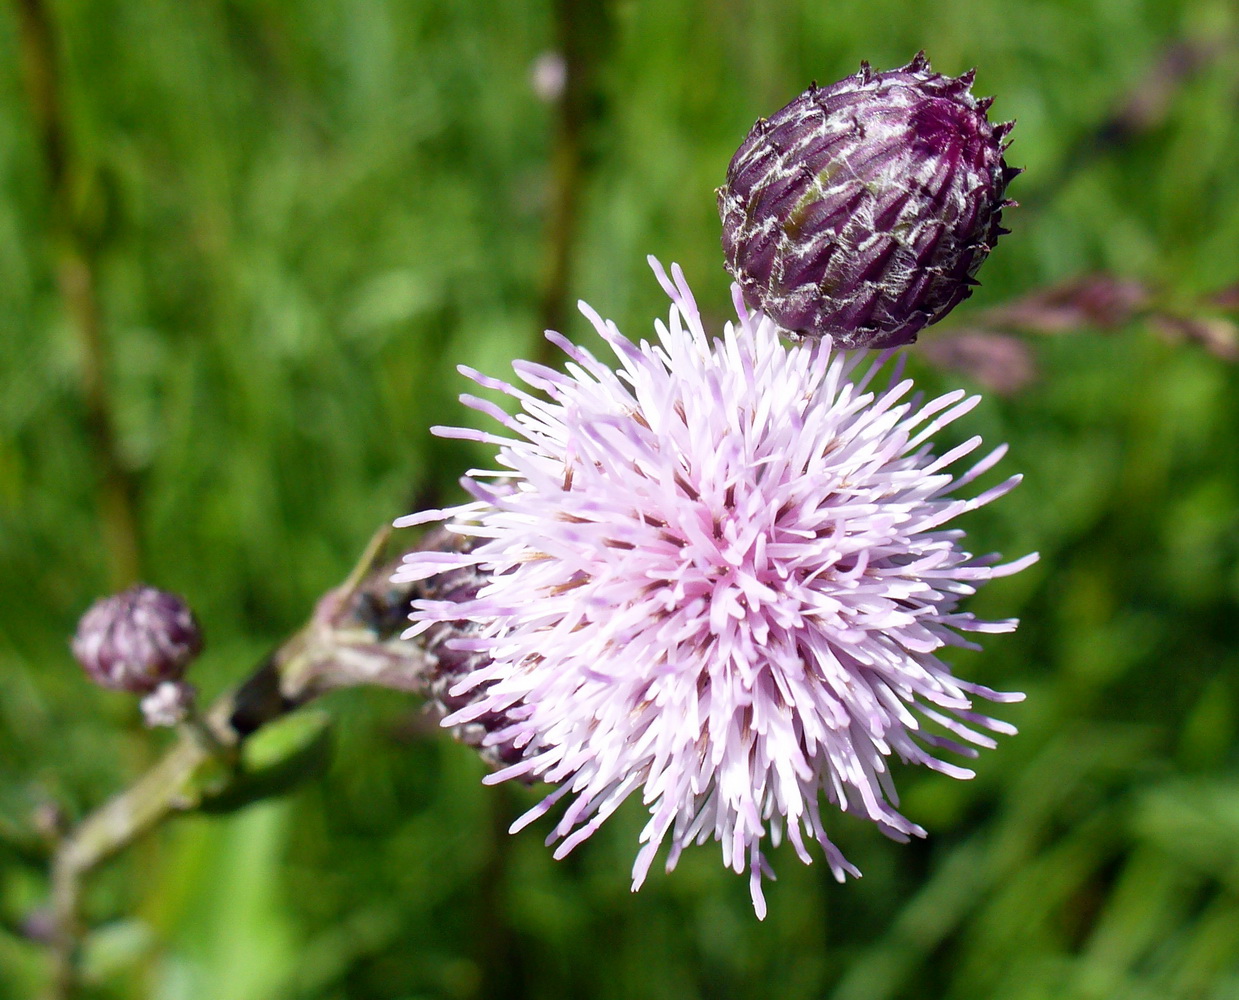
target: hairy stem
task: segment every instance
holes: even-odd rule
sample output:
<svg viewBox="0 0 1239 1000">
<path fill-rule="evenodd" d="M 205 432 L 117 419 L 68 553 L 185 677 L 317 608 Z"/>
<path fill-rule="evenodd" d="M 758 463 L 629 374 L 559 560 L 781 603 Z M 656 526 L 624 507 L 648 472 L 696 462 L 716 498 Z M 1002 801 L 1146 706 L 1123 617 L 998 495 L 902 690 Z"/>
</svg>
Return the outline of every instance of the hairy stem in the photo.
<svg viewBox="0 0 1239 1000">
<path fill-rule="evenodd" d="M 322 597 L 309 621 L 275 650 L 242 683 L 220 696 L 192 725 L 182 726 L 178 742 L 136 782 L 89 815 L 57 845 L 52 861 L 52 969 L 51 1000 L 68 1000 L 79 990 L 81 942 L 86 929 L 81 910 L 83 884 L 92 871 L 169 818 L 223 798 L 248 775 L 239 763 L 242 743 L 254 733 L 320 695 L 340 687 L 370 684 L 418 693 L 424 693 L 429 660 L 419 645 L 401 640 L 391 623 L 403 617 L 391 611 L 407 606 L 410 595 L 390 585 L 391 565 L 382 561 L 389 529 L 377 533 L 345 583 Z"/>
</svg>

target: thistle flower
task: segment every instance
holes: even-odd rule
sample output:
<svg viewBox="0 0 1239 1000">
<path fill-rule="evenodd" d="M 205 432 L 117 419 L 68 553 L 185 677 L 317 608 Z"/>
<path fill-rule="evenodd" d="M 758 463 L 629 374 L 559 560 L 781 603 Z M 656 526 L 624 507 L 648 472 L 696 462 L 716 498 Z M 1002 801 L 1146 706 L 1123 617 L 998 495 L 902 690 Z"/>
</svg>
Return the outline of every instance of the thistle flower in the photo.
<svg viewBox="0 0 1239 1000">
<path fill-rule="evenodd" d="M 1015 621 L 981 622 L 957 605 L 982 582 L 1020 570 L 1036 556 L 1006 564 L 962 550 L 963 533 L 946 522 L 1009 491 L 1018 476 L 967 500 L 949 496 L 993 466 L 1005 449 L 997 448 L 956 478 L 947 470 L 979 446 L 978 437 L 937 455 L 930 437 L 978 403 L 959 391 L 926 401 L 896 372 L 883 389 L 872 387 L 883 358 L 858 374 L 861 356 L 840 354 L 829 341 L 785 347 L 772 320 L 747 310 L 733 287 L 738 318 L 711 340 L 678 266 L 670 279 L 651 257 L 651 265 L 672 302 L 668 324 L 656 323 L 657 341 L 633 343 L 584 304 L 580 307 L 619 361 L 616 371 L 557 333 L 546 334 L 570 359 L 565 373 L 521 361 L 513 369 L 532 392 L 462 367 L 476 383 L 518 401 L 516 416 L 469 394 L 461 400 L 502 424 L 506 434 L 436 427 L 436 434 L 496 445 L 498 472 L 472 471 L 465 481 L 473 501 L 402 518 L 398 526 L 440 521 L 467 541 L 456 550 L 411 552 L 395 578 L 408 582 L 472 570 L 484 578 L 475 591 L 413 601 L 411 637 L 457 622 L 448 646 L 476 658 L 450 691 L 463 705 L 442 721 L 452 727 L 486 719 L 486 745 L 511 747 L 520 757 L 484 780 L 537 779 L 559 786 L 512 826 L 513 832 L 565 802 L 549 840 L 560 858 L 590 836 L 626 798 L 637 793 L 650 813 L 632 875 L 638 889 L 662 843 L 669 842 L 668 871 L 688 844 L 715 838 L 729 868 L 748 871 L 755 910 L 764 916 L 765 845 L 786 837 L 807 864 L 809 840 L 818 841 L 836 878 L 858 874 L 831 841 L 820 802 L 869 818 L 896 840 L 925 832 L 899 812 L 889 769 L 892 756 L 962 778 L 972 773 L 935 755 L 940 750 L 975 756 L 961 741 L 987 747 L 1014 728 L 977 712 L 974 702 L 1021 700 L 955 677 L 937 654 L 945 646 L 972 646 L 961 633 L 1010 631 Z"/>
<path fill-rule="evenodd" d="M 734 155 L 718 194 L 726 267 L 743 289 L 745 301 L 794 334 L 811 337 L 832 336 L 837 347 L 885 348 L 913 342 L 922 328 L 940 319 L 971 292 L 975 274 L 1005 228 L 1000 225 L 1006 185 L 1020 171 L 1007 166 L 1002 157 L 1011 123 L 992 125 L 985 116 L 992 100 L 972 97 L 973 71 L 954 79 L 933 72 L 922 52 L 903 68 L 875 74 L 865 62 L 857 74 L 825 88 L 812 87 L 770 118 L 758 121 Z"/>
</svg>

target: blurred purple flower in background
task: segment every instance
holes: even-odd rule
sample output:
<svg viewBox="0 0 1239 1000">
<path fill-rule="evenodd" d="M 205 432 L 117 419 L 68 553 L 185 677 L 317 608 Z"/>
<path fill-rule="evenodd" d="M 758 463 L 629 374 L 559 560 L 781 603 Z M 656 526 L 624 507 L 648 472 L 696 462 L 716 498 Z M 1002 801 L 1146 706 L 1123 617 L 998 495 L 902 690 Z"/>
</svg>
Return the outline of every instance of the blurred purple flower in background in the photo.
<svg viewBox="0 0 1239 1000">
<path fill-rule="evenodd" d="M 540 395 L 462 367 L 476 383 L 518 401 L 516 416 L 471 395 L 462 400 L 501 423 L 508 435 L 439 427 L 436 434 L 497 445 L 497 471 L 472 471 L 466 480 L 473 502 L 402 518 L 400 526 L 439 521 L 465 539 L 454 550 L 410 553 L 396 578 L 412 582 L 475 566 L 485 581 L 441 600 L 414 601 L 412 636 L 452 623 L 457 633 L 447 643 L 472 665 L 450 690 L 457 706 L 443 724 L 459 726 L 486 719 L 484 743 L 520 756 L 485 780 L 538 779 L 559 786 L 513 825 L 513 832 L 567 800 L 549 839 L 560 858 L 588 837 L 630 794 L 639 793 L 650 814 L 632 876 L 639 888 L 660 846 L 669 840 L 668 871 L 688 844 L 717 839 L 728 867 L 749 871 L 755 910 L 764 917 L 761 876 L 772 876 L 762 848 L 786 837 L 807 864 L 807 840 L 818 841 L 836 878 L 859 874 L 831 842 L 820 799 L 873 821 L 895 840 L 925 832 L 900 813 L 888 763 L 892 756 L 962 778 L 973 772 L 935 756 L 941 750 L 971 756 L 1014 728 L 977 712 L 973 703 L 1021 700 L 957 678 L 936 654 L 945 646 L 973 646 L 961 633 L 1010 632 L 1016 621 L 983 622 L 958 607 L 982 582 L 1025 568 L 1036 555 L 1008 563 L 963 551 L 963 532 L 946 524 L 1012 489 L 1016 476 L 967 500 L 949 495 L 991 468 L 1006 450 L 999 446 L 956 477 L 947 470 L 981 445 L 978 436 L 937 455 L 930 439 L 979 401 L 959 390 L 927 401 L 896 370 L 877 388 L 883 361 L 837 352 L 829 339 L 787 347 L 769 317 L 748 311 L 733 286 L 738 319 L 712 340 L 678 266 L 668 275 L 650 260 L 673 305 L 654 342 L 632 342 L 583 304 L 581 308 L 619 360 L 615 371 L 556 332 L 546 335 L 571 358 L 564 373 L 523 361 L 513 365 L 519 379 Z"/>
</svg>

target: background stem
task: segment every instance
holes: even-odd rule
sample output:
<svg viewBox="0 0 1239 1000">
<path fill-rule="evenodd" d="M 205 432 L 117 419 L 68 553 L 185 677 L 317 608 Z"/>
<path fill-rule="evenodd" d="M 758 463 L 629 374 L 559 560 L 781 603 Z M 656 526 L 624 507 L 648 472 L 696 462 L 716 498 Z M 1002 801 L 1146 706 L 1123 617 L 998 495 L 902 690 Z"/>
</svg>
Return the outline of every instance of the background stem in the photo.
<svg viewBox="0 0 1239 1000">
<path fill-rule="evenodd" d="M 86 168 L 75 155 L 61 72 L 61 61 L 53 13 L 45 0 L 13 0 L 18 17 L 22 71 L 30 109 L 39 138 L 50 195 L 50 235 L 55 248 L 57 289 L 78 345 L 81 395 L 86 426 L 96 466 L 96 499 L 111 588 L 118 590 L 140 579 L 142 564 L 138 529 L 136 481 L 121 456 L 107 381 L 108 359 L 99 297 L 97 246 L 83 228 L 73 198 L 86 179 Z"/>
<path fill-rule="evenodd" d="M 545 247 L 544 277 L 538 316 L 541 330 L 563 331 L 568 318 L 574 256 L 582 195 L 588 175 L 589 147 L 596 121 L 602 117 L 603 100 L 599 85 L 600 72 L 613 38 L 613 16 L 609 2 L 583 4 L 569 0 L 555 0 L 556 42 L 565 67 L 564 90 L 558 101 L 558 112 L 549 160 L 551 187 Z M 539 335 L 536 354 L 546 364 L 554 358 L 554 348 Z"/>
</svg>

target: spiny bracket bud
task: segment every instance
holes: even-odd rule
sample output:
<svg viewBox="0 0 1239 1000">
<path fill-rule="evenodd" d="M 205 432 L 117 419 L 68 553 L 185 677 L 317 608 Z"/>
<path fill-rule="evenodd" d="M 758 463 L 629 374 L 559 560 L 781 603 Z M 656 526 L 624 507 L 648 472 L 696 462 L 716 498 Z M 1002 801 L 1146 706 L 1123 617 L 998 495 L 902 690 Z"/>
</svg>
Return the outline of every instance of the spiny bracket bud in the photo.
<svg viewBox="0 0 1239 1000">
<path fill-rule="evenodd" d="M 179 596 L 139 583 L 120 593 L 99 600 L 81 617 L 72 644 L 73 654 L 92 680 L 100 686 L 149 696 L 161 689 L 161 698 L 167 701 L 168 685 L 179 684 L 189 663 L 201 652 L 203 641 L 199 625 L 192 611 Z"/>
<path fill-rule="evenodd" d="M 740 285 L 745 301 L 797 337 L 830 337 L 841 348 L 886 348 L 913 342 L 921 329 L 940 319 L 971 292 L 976 272 L 1004 230 L 1000 224 L 1006 185 L 1020 170 L 1008 167 L 1002 157 L 1011 123 L 991 124 L 985 116 L 992 99 L 976 99 L 970 92 L 974 71 L 952 78 L 934 72 L 921 52 L 905 68 L 876 73 L 864 62 L 857 74 L 823 89 L 813 86 L 767 120 L 758 120 L 734 156 L 718 194 L 726 268 Z"/>
<path fill-rule="evenodd" d="M 452 693 L 459 682 L 487 664 L 486 655 L 466 648 L 479 627 L 470 621 L 437 622 L 425 632 L 422 639 L 423 649 L 436 660 L 430 673 L 428 705 L 443 718 L 479 700 L 490 684 L 479 685 L 462 692 Z M 511 726 L 511 720 L 499 713 L 489 712 L 472 721 L 452 727 L 450 731 L 457 740 L 477 749 L 481 757 L 493 768 L 514 764 L 523 757 L 520 748 L 496 735 Z M 448 570 L 416 584 L 414 596 L 419 599 L 449 602 L 464 606 L 473 601 L 489 580 L 489 573 L 476 565 Z M 476 542 L 472 539 L 437 527 L 423 538 L 418 549 L 433 551 L 468 551 Z"/>
</svg>

